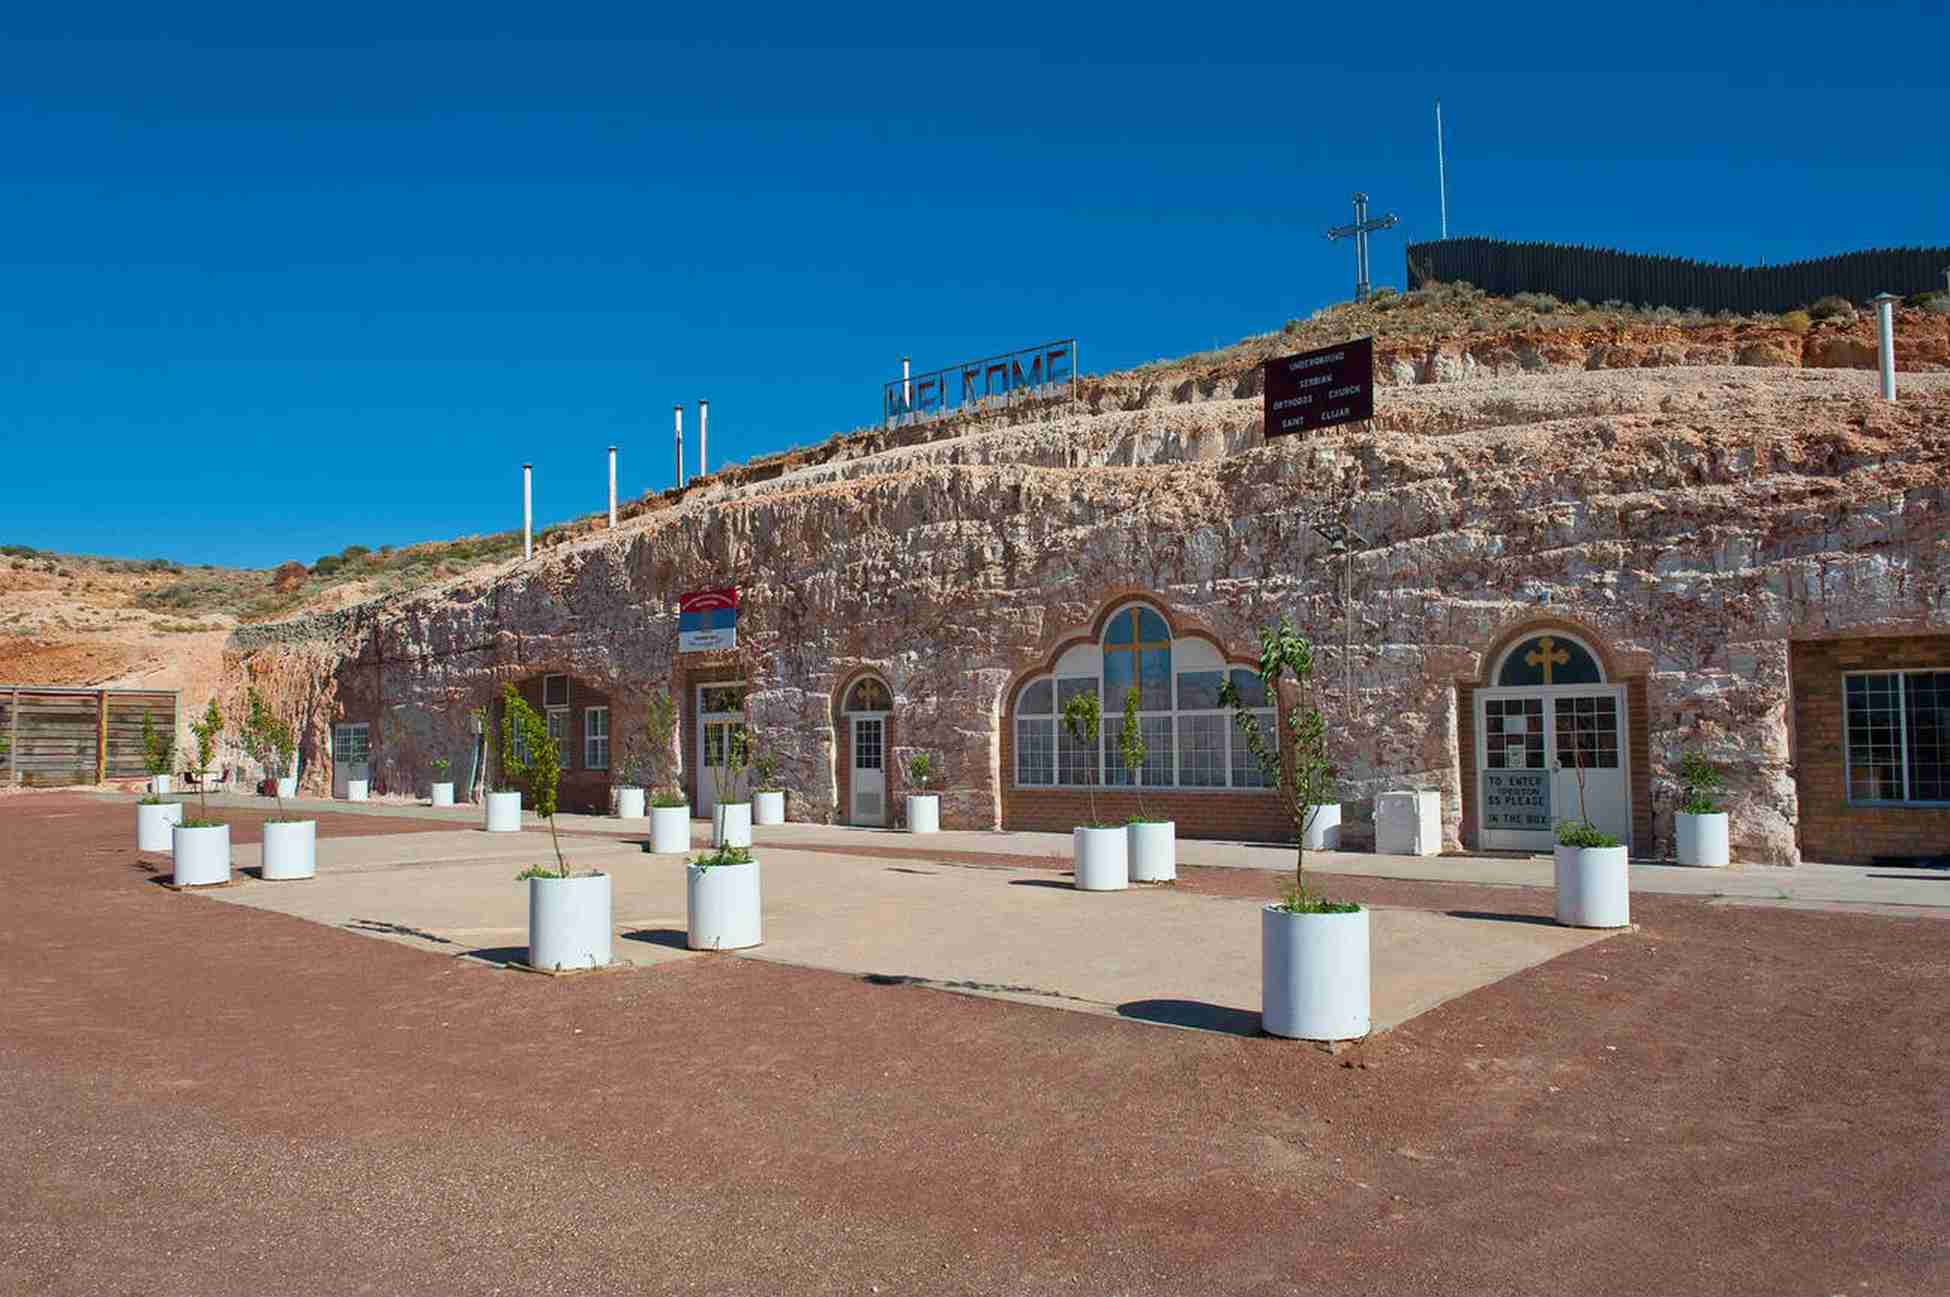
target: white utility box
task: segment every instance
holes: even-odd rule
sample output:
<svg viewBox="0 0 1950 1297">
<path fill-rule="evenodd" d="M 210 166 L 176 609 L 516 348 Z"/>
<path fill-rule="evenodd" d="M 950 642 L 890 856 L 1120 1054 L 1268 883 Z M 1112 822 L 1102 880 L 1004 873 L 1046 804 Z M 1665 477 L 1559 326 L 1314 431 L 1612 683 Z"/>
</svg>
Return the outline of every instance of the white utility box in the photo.
<svg viewBox="0 0 1950 1297">
<path fill-rule="evenodd" d="M 1375 852 L 1386 855 L 1431 856 L 1439 854 L 1441 847 L 1441 796 L 1439 790 L 1406 790 L 1384 792 L 1377 795 L 1375 805 Z"/>
</svg>

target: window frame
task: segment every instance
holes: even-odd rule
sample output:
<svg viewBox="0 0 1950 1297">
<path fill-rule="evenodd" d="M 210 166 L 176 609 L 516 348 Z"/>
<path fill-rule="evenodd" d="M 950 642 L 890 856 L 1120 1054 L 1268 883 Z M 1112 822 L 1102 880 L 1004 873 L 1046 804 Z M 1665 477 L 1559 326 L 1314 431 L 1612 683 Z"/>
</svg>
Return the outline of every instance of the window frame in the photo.
<svg viewBox="0 0 1950 1297">
<path fill-rule="evenodd" d="M 1187 638 L 1170 633 L 1169 709 L 1139 711 L 1140 720 L 1167 720 L 1170 727 L 1170 783 L 1150 783 L 1141 769 L 1133 780 L 1126 783 L 1117 747 L 1122 721 L 1121 699 L 1113 712 L 1106 700 L 1105 663 L 1109 651 L 1101 636 L 1093 643 L 1098 655 L 1095 674 L 1049 668 L 1020 681 L 1012 692 L 1008 712 L 1011 748 L 1010 786 L 1031 791 L 1065 791 L 1086 786 L 1063 781 L 1061 681 L 1095 679 L 1099 700 L 1105 709 L 1098 739 L 1099 789 L 1112 793 L 1149 792 L 1198 794 L 1278 793 L 1275 783 L 1240 784 L 1234 781 L 1240 758 L 1234 748 L 1243 745 L 1232 711 L 1226 707 L 1186 708 L 1180 707 L 1180 676 L 1213 672 L 1228 681 L 1236 671 L 1255 672 L 1250 664 L 1234 661 L 1222 652 L 1219 666 L 1180 666 L 1177 649 Z M 1181 745 L 1186 717 L 1221 717 L 1224 740 L 1220 755 L 1223 783 L 1188 785 L 1182 783 Z M 1029 723 L 1047 727 L 1050 781 L 1032 782 L 1023 778 L 1025 747 L 1022 728 Z M 1046 682 L 1050 689 L 1052 711 L 1042 713 L 1023 713 L 1018 707 L 1028 691 Z M 1251 708 L 1272 732 L 1279 734 L 1279 706 L 1276 692 L 1268 690 L 1267 706 Z M 1121 605 L 1103 623 L 1106 635 L 1116 618 L 1138 608 L 1164 618 L 1168 634 L 1172 630 L 1169 618 L 1152 605 L 1138 602 Z M 1134 680 L 1140 668 L 1134 652 Z"/>
<path fill-rule="evenodd" d="M 583 711 L 583 769 L 595 771 L 608 771 L 610 767 L 610 708 L 606 705 L 585 707 Z M 600 714 L 602 719 L 600 735 L 596 733 L 591 719 Z M 601 761 L 596 760 L 593 745 L 599 741 L 602 746 Z"/>
<path fill-rule="evenodd" d="M 1909 692 L 1905 679 L 1912 675 L 1950 674 L 1950 665 L 1893 668 L 1842 670 L 1839 691 L 1841 718 L 1842 777 L 1845 804 L 1852 807 L 1935 809 L 1950 807 L 1950 799 L 1920 799 L 1911 797 L 1912 783 L 1909 747 Z M 1857 677 L 1894 677 L 1897 681 L 1895 714 L 1897 723 L 1895 749 L 1899 761 L 1902 798 L 1857 798 L 1853 788 L 1853 761 L 1850 719 L 1849 680 Z"/>
<path fill-rule="evenodd" d="M 545 731 L 557 744 L 564 770 L 574 769 L 574 744 L 569 741 L 571 725 L 571 709 L 566 704 L 544 708 Z M 562 731 L 559 736 L 554 732 L 555 722 L 560 718 Z"/>
</svg>

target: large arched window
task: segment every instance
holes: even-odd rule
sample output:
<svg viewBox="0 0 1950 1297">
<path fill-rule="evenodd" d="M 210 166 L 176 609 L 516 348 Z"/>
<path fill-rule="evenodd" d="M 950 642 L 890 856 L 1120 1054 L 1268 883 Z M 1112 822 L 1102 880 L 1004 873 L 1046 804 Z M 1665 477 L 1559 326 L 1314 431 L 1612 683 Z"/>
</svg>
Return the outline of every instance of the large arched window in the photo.
<svg viewBox="0 0 1950 1297">
<path fill-rule="evenodd" d="M 1148 605 L 1134 604 L 1120 608 L 1107 620 L 1101 642 L 1074 646 L 1063 653 L 1050 673 L 1025 681 L 1016 693 L 1014 715 L 1015 784 L 1026 787 L 1076 786 L 1087 783 L 1094 763 L 1099 784 L 1164 788 L 1264 788 L 1268 784 L 1229 713 L 1219 702 L 1219 690 L 1228 675 L 1265 726 L 1274 725 L 1275 712 L 1255 671 L 1228 665 L 1213 645 L 1197 636 L 1174 639 L 1164 618 Z M 1096 749 L 1073 742 L 1061 723 L 1063 710 L 1076 695 L 1095 693 L 1103 708 L 1103 723 Z M 1126 697 L 1133 687 L 1138 691 L 1139 724 L 1147 751 L 1135 778 L 1123 765 L 1120 741 Z"/>
</svg>

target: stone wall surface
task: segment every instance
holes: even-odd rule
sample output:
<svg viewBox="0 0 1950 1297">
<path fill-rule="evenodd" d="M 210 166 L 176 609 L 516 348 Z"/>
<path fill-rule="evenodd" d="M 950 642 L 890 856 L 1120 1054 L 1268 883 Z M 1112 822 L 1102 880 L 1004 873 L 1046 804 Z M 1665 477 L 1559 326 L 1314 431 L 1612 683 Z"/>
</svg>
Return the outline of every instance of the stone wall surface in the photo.
<svg viewBox="0 0 1950 1297">
<path fill-rule="evenodd" d="M 729 583 L 742 591 L 739 666 L 754 684 L 753 716 L 782 762 L 796 817 L 828 819 L 838 811 L 832 728 L 835 689 L 862 665 L 876 667 L 894 689 L 900 753 L 928 747 L 945 759 L 944 824 L 988 827 L 1001 816 L 1000 730 L 1010 684 L 1120 592 L 1142 590 L 1243 653 L 1260 626 L 1287 612 L 1322 643 L 1330 707 L 1352 799 L 1411 782 L 1442 789 L 1450 839 L 1461 824 L 1455 684 L 1480 678 L 1485 651 L 1509 629 L 1543 614 L 1586 629 L 1624 672 L 1646 676 L 1656 833 L 1669 836 L 1677 756 L 1692 747 L 1728 764 L 1736 853 L 1747 860 L 1794 861 L 1796 794 L 1790 763 L 1790 640 L 1950 631 L 1950 375 L 1907 375 L 1901 404 L 1876 401 L 1872 373 L 1707 365 L 1527 373 L 1521 363 L 1505 376 L 1382 391 L 1374 430 L 1264 443 L 1257 399 L 1231 394 L 1158 406 L 1089 402 L 1068 418 L 970 420 L 958 435 L 789 466 L 759 480 L 710 482 L 668 506 L 452 583 L 310 620 L 240 630 L 227 660 L 234 676 L 259 676 L 306 710 L 307 742 L 321 748 L 329 711 L 379 722 L 374 761 L 381 780 L 420 784 L 414 765 L 467 744 L 465 713 L 508 680 L 561 670 L 615 695 L 618 748 L 647 695 L 674 679 L 677 594 Z M 1354 529 L 1353 706 L 1343 697 L 1341 570 L 1307 520 L 1321 506 L 1343 511 Z"/>
</svg>

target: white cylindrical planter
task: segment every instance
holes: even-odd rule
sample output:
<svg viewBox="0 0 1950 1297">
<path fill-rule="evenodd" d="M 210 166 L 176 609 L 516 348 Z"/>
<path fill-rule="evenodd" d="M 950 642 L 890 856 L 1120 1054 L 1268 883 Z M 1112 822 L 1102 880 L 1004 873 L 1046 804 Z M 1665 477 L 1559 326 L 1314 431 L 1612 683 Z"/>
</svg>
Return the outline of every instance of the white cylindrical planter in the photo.
<svg viewBox="0 0 1950 1297">
<path fill-rule="evenodd" d="M 178 825 L 172 829 L 175 867 L 173 882 L 178 886 L 203 886 L 228 882 L 230 878 L 230 831 L 228 825 L 188 828 Z"/>
<path fill-rule="evenodd" d="M 450 781 L 443 781 L 430 784 L 430 801 L 432 806 L 439 807 L 451 807 L 455 805 L 454 790 L 454 784 Z"/>
<path fill-rule="evenodd" d="M 277 783 L 278 797 L 283 798 L 293 798 L 297 796 L 298 786 L 298 780 L 296 775 L 279 777 Z"/>
<path fill-rule="evenodd" d="M 271 821 L 264 824 L 261 876 L 266 881 L 307 879 L 315 876 L 316 821 Z"/>
<path fill-rule="evenodd" d="M 485 829 L 489 832 L 515 832 L 521 829 L 521 794 L 517 791 L 488 793 L 485 800 Z"/>
<path fill-rule="evenodd" d="M 756 791 L 753 796 L 753 822 L 760 826 L 782 825 L 785 821 L 785 794 L 783 790 Z"/>
<path fill-rule="evenodd" d="M 138 851 L 168 853 L 173 849 L 172 829 L 182 821 L 183 806 L 180 802 L 163 803 L 137 803 Z"/>
<path fill-rule="evenodd" d="M 1312 815 L 1303 832 L 1303 846 L 1309 850 L 1336 850 L 1340 848 L 1342 816 L 1340 803 L 1320 805 L 1312 809 Z"/>
<path fill-rule="evenodd" d="M 1561 846 L 1554 848 L 1555 918 L 1560 925 L 1593 928 L 1616 928 L 1630 925 L 1627 848 L 1623 847 L 1581 848 Z"/>
<path fill-rule="evenodd" d="M 935 794 L 911 794 L 906 797 L 906 818 L 909 832 L 920 834 L 939 833 L 939 796 Z"/>
<path fill-rule="evenodd" d="M 611 879 L 605 874 L 566 878 L 529 878 L 529 966 L 545 970 L 596 968 L 611 963 Z"/>
<path fill-rule="evenodd" d="M 652 807 L 650 816 L 651 838 L 651 851 L 660 854 L 687 854 L 691 846 L 689 806 Z"/>
<path fill-rule="evenodd" d="M 167 796 L 173 791 L 173 777 L 167 774 L 150 776 L 150 792 L 157 796 Z"/>
<path fill-rule="evenodd" d="M 1078 827 L 1073 830 L 1074 884 L 1078 890 L 1098 891 L 1127 889 L 1129 884 L 1127 845 L 1128 837 L 1125 828 L 1091 828 Z"/>
<path fill-rule="evenodd" d="M 688 947 L 700 950 L 729 950 L 761 945 L 762 938 L 760 864 L 755 860 L 746 864 L 703 867 L 693 864 L 687 867 Z"/>
<path fill-rule="evenodd" d="M 718 847 L 751 847 L 752 807 L 750 802 L 720 803 L 715 806 L 713 815 L 714 845 Z"/>
<path fill-rule="evenodd" d="M 1176 880 L 1175 821 L 1140 821 L 1127 824 L 1129 880 L 1133 882 L 1160 882 Z"/>
<path fill-rule="evenodd" d="M 1675 846 L 1678 863 L 1686 866 L 1725 867 L 1729 862 L 1729 816 L 1723 812 L 1695 815 L 1677 811 L 1675 815 Z"/>
<path fill-rule="evenodd" d="M 1371 1028 L 1370 911 L 1298 914 L 1270 905 L 1262 908 L 1262 1026 L 1267 1033 L 1288 1038 L 1331 1041 L 1364 1037 Z"/>
<path fill-rule="evenodd" d="M 622 786 L 615 789 L 615 815 L 619 818 L 644 818 L 646 797 L 645 790 L 639 787 Z"/>
<path fill-rule="evenodd" d="M 347 800 L 351 802 L 366 802 L 369 798 L 369 781 L 364 779 L 347 779 Z"/>
</svg>

